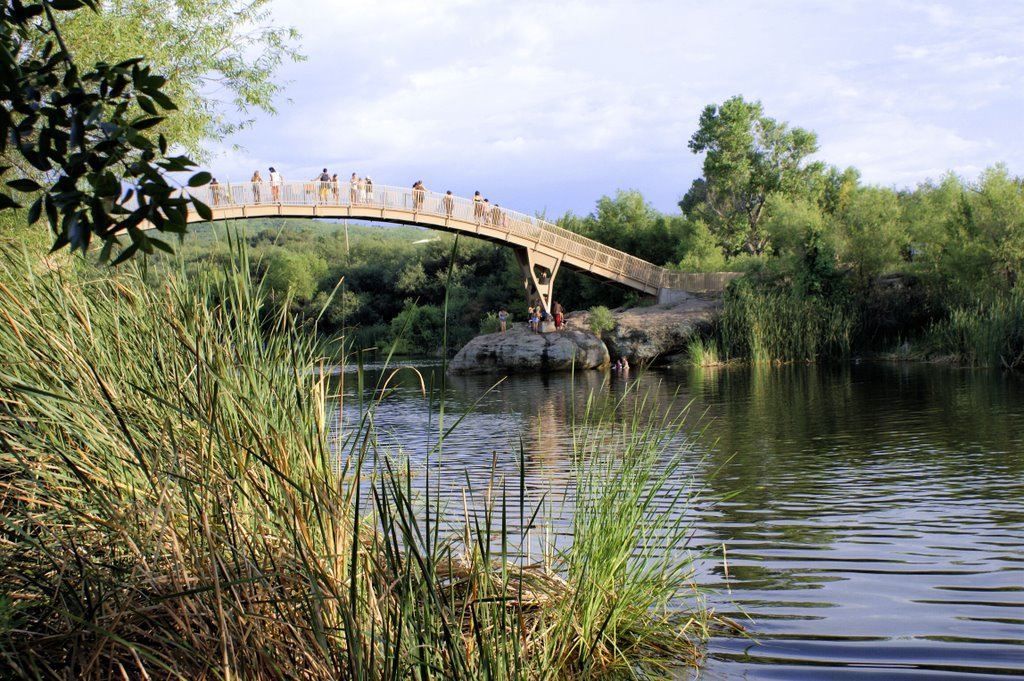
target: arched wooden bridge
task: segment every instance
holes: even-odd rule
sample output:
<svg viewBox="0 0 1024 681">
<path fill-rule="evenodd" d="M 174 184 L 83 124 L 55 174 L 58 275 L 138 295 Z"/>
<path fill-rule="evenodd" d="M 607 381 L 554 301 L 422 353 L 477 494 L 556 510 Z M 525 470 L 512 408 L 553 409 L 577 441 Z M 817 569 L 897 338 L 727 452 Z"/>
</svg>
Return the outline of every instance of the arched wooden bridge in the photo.
<svg viewBox="0 0 1024 681">
<path fill-rule="evenodd" d="M 344 218 L 412 225 L 469 235 L 508 246 L 513 249 L 523 270 L 527 298 L 535 305 L 538 300 L 550 314 L 553 304 L 553 287 L 556 275 L 562 265 L 656 296 L 662 301 L 690 292 L 720 291 L 734 273 L 684 273 L 668 270 L 542 220 L 495 205 L 431 191 L 376 185 L 369 189 L 352 188 L 348 183 L 308 181 L 302 182 L 220 184 L 189 190 L 190 194 L 211 207 L 214 221 L 262 217 Z M 190 210 L 188 222 L 202 222 L 204 217 Z"/>
</svg>

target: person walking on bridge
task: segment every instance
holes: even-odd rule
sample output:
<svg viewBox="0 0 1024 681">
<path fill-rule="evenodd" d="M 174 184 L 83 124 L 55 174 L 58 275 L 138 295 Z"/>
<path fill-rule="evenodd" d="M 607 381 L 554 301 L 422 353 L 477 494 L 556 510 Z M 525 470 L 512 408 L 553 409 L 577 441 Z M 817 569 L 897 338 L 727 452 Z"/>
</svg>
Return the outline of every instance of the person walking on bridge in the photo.
<svg viewBox="0 0 1024 681">
<path fill-rule="evenodd" d="M 454 205 L 454 201 L 453 196 L 451 190 L 448 190 L 443 198 L 444 210 L 447 217 L 452 217 Z"/>
</svg>

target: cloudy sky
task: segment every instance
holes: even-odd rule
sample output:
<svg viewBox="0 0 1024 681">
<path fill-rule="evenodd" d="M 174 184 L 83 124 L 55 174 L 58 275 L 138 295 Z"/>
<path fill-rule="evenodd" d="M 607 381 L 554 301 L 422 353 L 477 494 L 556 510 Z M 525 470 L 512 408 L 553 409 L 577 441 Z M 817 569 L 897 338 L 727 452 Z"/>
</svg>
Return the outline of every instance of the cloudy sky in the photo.
<svg viewBox="0 0 1024 681">
<path fill-rule="evenodd" d="M 1024 0 L 785 0 L 579 0 L 275 0 L 275 22 L 299 29 L 307 62 L 286 65 L 281 77 L 289 83 L 276 117 L 263 116 L 217 152 L 211 164 L 220 180 L 247 181 L 253 170 L 275 165 L 288 180 L 309 179 L 324 166 L 346 178 L 352 171 L 382 184 L 408 186 L 420 178 L 429 189 L 469 196 L 478 189 L 493 202 L 530 214 L 590 213 L 599 197 L 637 188 L 655 208 L 669 213 L 701 171 L 702 159 L 686 148 L 703 108 L 737 95 L 762 103 L 767 116 L 816 132 L 820 148 L 817 158 L 833 166 L 858 168 L 865 183 L 903 189 L 952 172 L 971 181 L 983 169 L 1002 161 L 1015 174 L 1024 176 Z"/>
</svg>

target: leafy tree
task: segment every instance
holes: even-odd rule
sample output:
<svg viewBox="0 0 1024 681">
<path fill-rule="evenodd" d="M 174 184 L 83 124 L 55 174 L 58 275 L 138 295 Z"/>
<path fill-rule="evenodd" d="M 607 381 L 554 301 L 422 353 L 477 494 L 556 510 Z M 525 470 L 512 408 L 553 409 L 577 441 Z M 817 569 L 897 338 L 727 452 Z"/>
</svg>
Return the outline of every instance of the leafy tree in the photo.
<svg viewBox="0 0 1024 681">
<path fill-rule="evenodd" d="M 320 279 L 326 274 L 327 268 L 326 263 L 316 255 L 307 253 L 280 250 L 272 256 L 268 265 L 264 280 L 267 286 L 278 295 L 287 295 L 302 303 L 311 300 L 317 292 Z"/>
<path fill-rule="evenodd" d="M 859 187 L 860 177 L 860 172 L 851 167 L 841 170 L 834 166 L 830 166 L 815 173 L 809 166 L 808 171 L 808 183 L 811 188 L 811 193 L 816 196 L 819 207 L 826 214 L 834 214 L 844 208 Z"/>
<path fill-rule="evenodd" d="M 99 258 L 110 258 L 119 234 L 126 233 L 130 240 L 115 262 L 141 252 L 169 251 L 171 246 L 139 228 L 145 223 L 178 235 L 184 233 L 188 205 L 208 214 L 204 205 L 176 195 L 165 174 L 195 169 L 189 157 L 168 153 L 172 147 L 202 156 L 203 140 L 222 137 L 244 123 L 227 120 L 219 94 L 224 92 L 242 114 L 254 107 L 272 111 L 272 100 L 282 87 L 272 80 L 283 58 L 301 59 L 292 45 L 298 35 L 292 30 L 267 25 L 269 0 L 53 0 L 4 3 L 0 43 L 6 58 L 0 62 L 0 173 L 7 189 L 23 196 L 0 195 L 0 230 L 24 238 L 24 227 L 44 219 L 53 235 L 53 250 L 68 246 L 85 251 L 94 236 L 105 242 Z M 196 173 L 189 186 L 200 186 L 210 179 L 207 173 Z"/>
<path fill-rule="evenodd" d="M 223 138 L 252 122 L 249 113 L 255 109 L 274 113 L 274 99 L 281 94 L 284 85 L 274 80 L 284 60 L 303 60 L 297 49 L 298 35 L 294 28 L 274 26 L 269 20 L 270 0 L 102 0 L 95 11 L 74 11 L 62 29 L 68 44 L 73 46 L 76 59 L 83 63 L 116 62 L 142 55 L 152 70 L 169 75 L 164 91 L 179 105 L 157 129 L 195 158 L 205 159 L 205 141 Z"/>
<path fill-rule="evenodd" d="M 434 355 L 441 351 L 444 334 L 444 314 L 440 307 L 433 305 L 420 305 L 411 303 L 391 321 L 392 338 L 397 342 L 396 350 L 402 353 Z"/>
<path fill-rule="evenodd" d="M 808 192 L 808 168 L 805 164 L 806 158 L 817 151 L 816 134 L 799 128 L 789 129 L 787 125 L 765 116 L 760 102 L 749 103 L 737 95 L 719 106 L 709 104 L 701 114 L 699 127 L 687 145 L 696 154 L 704 153 L 703 177 L 696 180 L 679 204 L 686 216 L 704 219 L 717 236 L 726 254 L 730 256 L 743 252 L 760 255 L 769 247 L 770 239 L 761 227 L 767 202 L 773 194 L 795 195 Z"/>
<path fill-rule="evenodd" d="M 681 224 L 682 239 L 678 250 L 684 254 L 677 264 L 678 269 L 689 272 L 702 272 L 725 271 L 727 267 L 724 254 L 719 246 L 715 237 L 705 221 L 700 219 L 692 220 L 679 217 L 672 220 L 678 220 Z"/>
<path fill-rule="evenodd" d="M 1024 267 L 1024 179 L 1010 176 L 1008 169 L 1002 164 L 985 170 L 968 196 L 970 209 L 965 215 L 965 231 L 977 242 L 986 278 L 996 290 L 1007 291 L 1015 287 Z"/>
<path fill-rule="evenodd" d="M 869 187 L 855 190 L 843 202 L 833 219 L 835 238 L 839 259 L 854 272 L 860 290 L 868 288 L 872 280 L 881 274 L 899 267 L 908 242 L 905 225 L 898 196 L 892 189 Z"/>
<path fill-rule="evenodd" d="M 161 231 L 184 234 L 189 203 L 202 214 L 210 216 L 207 206 L 186 197 L 176 196 L 165 174 L 193 169 L 195 164 L 186 157 L 168 155 L 169 140 L 162 134 L 151 140 L 147 132 L 164 121 L 161 113 L 177 108 L 164 91 L 167 80 L 137 58 L 113 64 L 99 63 L 84 72 L 79 69 L 58 27 L 56 13 L 86 7 L 97 10 L 95 0 L 30 1 L 4 3 L 0 28 L 0 48 L 7 57 L 0 60 L 0 155 L 9 161 L 0 167 L 0 175 L 9 190 L 29 197 L 26 219 L 30 225 L 44 218 L 54 236 L 53 250 L 66 246 L 86 251 L 94 235 L 104 242 L 100 260 L 108 260 L 121 232 L 126 232 L 131 241 L 114 260 L 118 263 L 140 251 L 171 250 L 169 245 L 142 230 L 145 221 Z M 0 210 L 21 209 L 21 203 L 9 194 L 0 194 Z M 209 174 L 197 172 L 188 183 L 193 187 L 207 183 Z"/>
</svg>

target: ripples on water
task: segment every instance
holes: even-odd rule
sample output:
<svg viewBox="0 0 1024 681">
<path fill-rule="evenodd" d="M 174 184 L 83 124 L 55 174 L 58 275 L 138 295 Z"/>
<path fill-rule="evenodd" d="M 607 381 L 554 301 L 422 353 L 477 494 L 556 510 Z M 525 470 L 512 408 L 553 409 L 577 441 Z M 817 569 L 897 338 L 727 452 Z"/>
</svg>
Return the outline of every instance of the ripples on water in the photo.
<svg viewBox="0 0 1024 681">
<path fill-rule="evenodd" d="M 858 366 L 841 370 L 806 368 L 616 374 L 510 377 L 488 393 L 494 378 L 449 378 L 444 418 L 446 426 L 464 419 L 446 440 L 431 474 L 458 516 L 467 484 L 474 486 L 477 501 L 491 478 L 491 464 L 514 490 L 522 479 L 533 492 L 530 501 L 558 499 L 572 482 L 570 425 L 581 417 L 588 394 L 620 395 L 628 383 L 667 406 L 677 392 L 676 408 L 692 400 L 688 421 L 703 432 L 691 448 L 693 482 L 704 489 L 693 512 L 696 546 L 726 547 L 703 564 L 699 578 L 716 610 L 746 624 L 752 638 L 719 636 L 711 641 L 702 679 L 982 679 L 1024 675 L 1024 385 L 1002 373 L 955 371 L 932 367 Z M 421 467 L 436 442 L 442 419 L 437 398 L 423 399 L 407 380 L 377 406 L 376 423 L 383 444 L 408 455 Z M 628 423 L 629 409 L 624 405 L 615 418 Z M 436 386 L 440 373 L 421 367 Z M 555 529 L 565 535 L 570 525 L 563 520 Z M 348 406 L 357 396 L 346 388 Z M 348 424 L 355 411 L 346 405 Z"/>
</svg>

